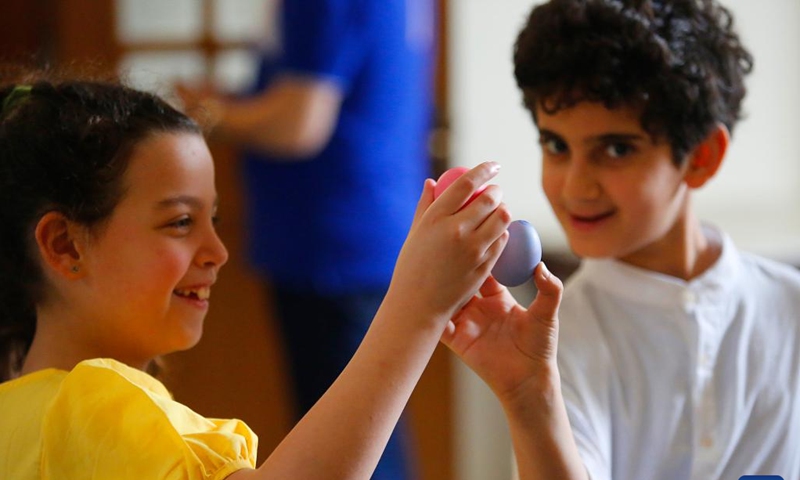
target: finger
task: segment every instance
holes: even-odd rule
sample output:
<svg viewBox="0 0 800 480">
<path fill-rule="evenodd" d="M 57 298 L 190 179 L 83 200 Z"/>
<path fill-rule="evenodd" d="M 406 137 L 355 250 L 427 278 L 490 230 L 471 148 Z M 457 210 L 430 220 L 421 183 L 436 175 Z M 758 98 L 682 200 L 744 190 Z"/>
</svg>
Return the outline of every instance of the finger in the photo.
<svg viewBox="0 0 800 480">
<path fill-rule="evenodd" d="M 444 344 L 449 348 L 453 348 L 451 346 L 454 339 L 454 335 L 456 330 L 456 325 L 451 319 L 447 324 L 444 330 L 440 339 L 440 342 Z"/>
<path fill-rule="evenodd" d="M 195 100 L 200 96 L 200 91 L 196 85 L 192 85 L 188 83 L 184 82 L 179 82 L 175 84 L 175 90 L 178 95 L 185 98 Z"/>
<path fill-rule="evenodd" d="M 482 226 L 487 220 L 502 204 L 503 193 L 499 186 L 495 185 L 489 185 L 485 190 L 466 206 L 455 214 L 466 230 L 476 230 Z"/>
<path fill-rule="evenodd" d="M 487 298 L 496 295 L 502 294 L 506 289 L 506 288 L 498 282 L 493 276 L 489 276 L 480 288 L 479 291 L 482 297 Z"/>
<path fill-rule="evenodd" d="M 439 340 L 449 348 L 454 350 L 454 345 L 460 325 L 465 321 L 468 316 L 464 311 L 466 309 L 475 301 L 475 296 L 473 296 L 460 308 L 456 312 L 453 317 L 449 321 Z"/>
<path fill-rule="evenodd" d="M 476 226 L 476 235 L 479 240 L 488 243 L 493 242 L 506 232 L 511 222 L 512 217 L 506 205 L 501 203 L 484 217 L 479 225 Z"/>
<path fill-rule="evenodd" d="M 418 201 L 412 225 L 416 225 L 424 213 L 431 205 L 434 199 L 434 191 L 435 181 L 429 178 L 424 181 L 422 192 Z"/>
<path fill-rule="evenodd" d="M 181 83 L 176 83 L 174 86 L 174 90 L 178 97 L 185 105 L 189 104 L 192 98 L 191 91 L 185 84 Z"/>
<path fill-rule="evenodd" d="M 489 276 L 492 269 L 498 260 L 504 249 L 509 239 L 509 234 L 507 230 L 501 230 L 500 235 L 488 247 L 484 254 L 484 259 L 479 268 L 479 272 L 483 275 Z"/>
<path fill-rule="evenodd" d="M 497 162 L 484 162 L 473 168 L 454 181 L 440 196 L 439 202 L 442 207 L 449 215 L 458 212 L 478 190 L 499 172 L 500 166 Z"/>
<path fill-rule="evenodd" d="M 556 276 L 549 272 L 544 263 L 540 262 L 534 273 L 534 281 L 538 291 L 534 300 L 529 307 L 529 314 L 534 318 L 545 321 L 554 321 L 558 315 L 558 311 L 563 292 L 563 284 Z"/>
</svg>

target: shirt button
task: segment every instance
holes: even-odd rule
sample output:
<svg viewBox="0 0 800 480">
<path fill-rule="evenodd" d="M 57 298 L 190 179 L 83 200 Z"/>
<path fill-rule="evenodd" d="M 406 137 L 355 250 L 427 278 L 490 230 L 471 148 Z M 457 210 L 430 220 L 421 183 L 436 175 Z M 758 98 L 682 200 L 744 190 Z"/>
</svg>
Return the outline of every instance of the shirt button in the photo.
<svg viewBox="0 0 800 480">
<path fill-rule="evenodd" d="M 710 435 L 706 435 L 702 437 L 701 442 L 701 447 L 705 449 L 709 449 L 713 447 L 714 445 L 714 440 Z"/>
<path fill-rule="evenodd" d="M 708 355 L 704 354 L 701 354 L 699 359 L 699 363 L 700 367 L 705 368 L 707 368 L 709 364 L 709 359 Z"/>
<path fill-rule="evenodd" d="M 685 290 L 683 293 L 683 299 L 684 305 L 689 306 L 691 306 L 696 303 L 697 299 L 695 293 L 689 290 Z"/>
</svg>

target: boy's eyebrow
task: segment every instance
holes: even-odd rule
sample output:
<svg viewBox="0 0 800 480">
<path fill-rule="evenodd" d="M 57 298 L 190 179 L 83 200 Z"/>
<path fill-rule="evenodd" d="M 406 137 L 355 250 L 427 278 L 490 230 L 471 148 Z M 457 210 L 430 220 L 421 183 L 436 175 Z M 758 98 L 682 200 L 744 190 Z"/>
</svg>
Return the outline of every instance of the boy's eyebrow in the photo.
<svg viewBox="0 0 800 480">
<path fill-rule="evenodd" d="M 539 131 L 539 136 L 542 137 L 555 137 L 560 138 L 560 136 L 554 132 L 553 132 L 549 130 L 540 128 Z"/>
<path fill-rule="evenodd" d="M 600 135 L 590 140 L 605 143 L 628 142 L 646 139 L 646 136 L 640 134 L 614 133 Z"/>
<path fill-rule="evenodd" d="M 604 133 L 587 139 L 585 143 L 605 143 L 626 142 L 639 141 L 647 139 L 647 136 L 637 133 Z M 549 139 L 554 138 L 559 139 L 563 139 L 562 136 L 552 131 L 545 129 L 540 129 L 539 132 L 540 138 Z"/>
<path fill-rule="evenodd" d="M 199 198 L 187 195 L 177 195 L 179 196 L 170 197 L 163 199 L 156 204 L 156 208 L 161 209 L 165 209 L 173 207 L 177 205 L 186 205 L 193 209 L 200 210 L 204 204 Z M 218 205 L 219 201 L 218 197 L 215 197 L 212 207 L 216 209 Z"/>
</svg>

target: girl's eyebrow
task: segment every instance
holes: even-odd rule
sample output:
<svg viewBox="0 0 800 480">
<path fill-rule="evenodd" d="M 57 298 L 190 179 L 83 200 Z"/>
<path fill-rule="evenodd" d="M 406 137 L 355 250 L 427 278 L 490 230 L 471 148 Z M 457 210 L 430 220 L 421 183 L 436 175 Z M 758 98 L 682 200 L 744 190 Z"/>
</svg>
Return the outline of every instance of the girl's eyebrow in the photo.
<svg viewBox="0 0 800 480">
<path fill-rule="evenodd" d="M 196 210 L 202 209 L 204 202 L 196 197 L 185 195 L 177 195 L 179 196 L 170 197 L 163 199 L 156 204 L 157 209 L 161 210 L 174 207 L 178 205 L 185 205 Z M 215 209 L 218 207 L 219 201 L 218 197 L 215 197 L 212 207 Z"/>
</svg>

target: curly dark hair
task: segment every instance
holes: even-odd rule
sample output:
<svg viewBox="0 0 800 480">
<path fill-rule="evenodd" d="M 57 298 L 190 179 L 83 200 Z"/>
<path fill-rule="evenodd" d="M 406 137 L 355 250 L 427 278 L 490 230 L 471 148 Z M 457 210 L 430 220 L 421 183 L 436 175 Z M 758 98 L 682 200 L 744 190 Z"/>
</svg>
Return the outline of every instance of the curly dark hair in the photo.
<svg viewBox="0 0 800 480">
<path fill-rule="evenodd" d="M 515 78 L 522 91 L 526 108 L 532 112 L 536 123 L 536 106 L 551 114 L 582 101 L 602 102 L 608 109 L 628 105 L 642 108 L 641 125 L 654 138 L 666 139 L 671 144 L 675 165 L 681 165 L 689 152 L 705 138 L 716 124 L 723 123 L 731 133 L 741 116 L 741 103 L 746 91 L 743 78 L 753 69 L 753 58 L 741 43 L 735 30 L 732 14 L 713 0 L 552 0 L 533 9 L 517 38 L 514 48 Z"/>
<path fill-rule="evenodd" d="M 193 121 L 156 96 L 106 80 L 54 80 L 47 72 L 33 72 L 12 83 L 0 82 L 0 226 L 0 382 L 17 374 L 31 345 L 36 325 L 35 309 L 43 294 L 43 277 L 35 247 L 34 230 L 39 219 L 48 211 L 59 211 L 72 220 L 91 228 L 101 227 L 111 214 L 124 193 L 123 178 L 134 146 L 152 134 L 160 132 L 183 132 L 200 134 L 200 128 Z"/>
</svg>

